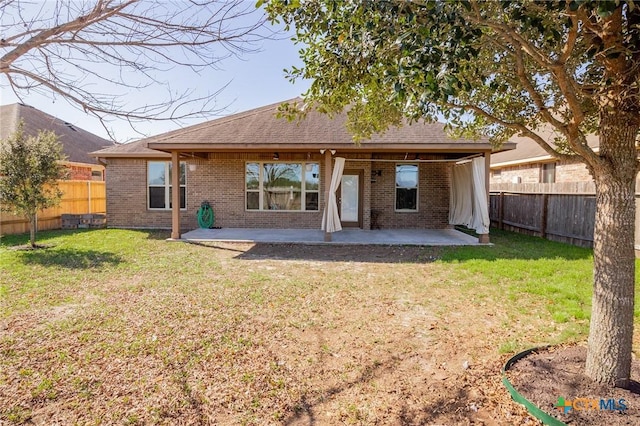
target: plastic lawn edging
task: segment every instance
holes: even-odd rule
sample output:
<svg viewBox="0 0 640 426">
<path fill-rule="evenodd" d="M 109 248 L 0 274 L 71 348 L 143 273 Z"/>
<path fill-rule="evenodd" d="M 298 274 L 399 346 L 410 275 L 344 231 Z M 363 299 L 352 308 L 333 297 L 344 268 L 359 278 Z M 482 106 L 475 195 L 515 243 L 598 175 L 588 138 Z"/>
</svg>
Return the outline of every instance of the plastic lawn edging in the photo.
<svg viewBox="0 0 640 426">
<path fill-rule="evenodd" d="M 545 347 L 539 347 L 526 350 L 517 354 L 508 360 L 502 370 L 502 382 L 509 392 L 514 401 L 521 404 L 526 407 L 527 411 L 546 425 L 551 426 L 566 426 L 566 424 L 542 410 L 519 393 L 513 386 L 506 377 L 506 373 L 516 362 L 530 354 L 547 348 Z"/>
</svg>

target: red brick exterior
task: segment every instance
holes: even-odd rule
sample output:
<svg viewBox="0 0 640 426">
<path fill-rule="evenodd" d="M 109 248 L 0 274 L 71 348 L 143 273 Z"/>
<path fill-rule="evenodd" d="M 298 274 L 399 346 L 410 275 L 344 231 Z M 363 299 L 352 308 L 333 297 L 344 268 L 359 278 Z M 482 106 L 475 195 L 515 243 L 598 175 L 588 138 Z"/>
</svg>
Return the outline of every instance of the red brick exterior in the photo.
<svg viewBox="0 0 640 426">
<path fill-rule="evenodd" d="M 501 167 L 498 175 L 493 168 L 491 174 L 491 183 L 541 183 L 542 181 L 542 165 L 546 163 L 530 163 L 518 165 Z M 590 182 L 592 179 L 585 165 L 581 163 L 576 163 L 556 162 L 556 183 L 571 182 Z M 518 178 L 521 181 L 517 182 Z"/>
<path fill-rule="evenodd" d="M 316 229 L 320 228 L 324 203 L 325 170 L 323 157 L 318 154 L 313 155 L 280 153 L 280 161 L 312 161 L 320 163 L 320 210 L 312 212 L 262 211 L 246 211 L 245 206 L 245 162 L 250 161 L 271 161 L 272 153 L 264 154 L 210 154 L 208 159 L 188 159 L 187 163 L 196 167 L 193 171 L 187 166 L 186 187 L 186 209 L 181 212 L 181 228 L 186 230 L 197 228 L 197 212 L 202 201 L 209 201 L 215 213 L 215 226 L 226 228 L 287 228 Z M 395 212 L 395 162 L 347 161 L 345 169 L 363 170 L 363 229 L 370 229 L 371 209 L 379 211 L 378 224 L 383 228 L 428 228 L 439 229 L 448 227 L 449 196 L 452 163 L 420 163 L 419 168 L 418 212 Z M 147 160 L 139 159 L 110 158 L 107 165 L 106 182 L 108 226 L 113 227 L 140 228 L 171 228 L 171 211 L 148 210 L 147 205 Z M 372 183 L 371 169 L 381 170 L 381 176 L 375 176 Z M 363 159 L 364 155 L 360 154 L 352 157 Z M 398 161 L 404 157 L 395 157 Z"/>
<path fill-rule="evenodd" d="M 98 180 L 102 182 L 104 174 L 104 169 L 102 166 L 89 164 L 75 163 L 63 163 L 67 170 L 68 174 L 67 179 L 72 180 L 81 180 L 85 181 L 92 180 Z M 94 170 L 102 172 L 100 177 L 94 177 L 92 173 Z"/>
<path fill-rule="evenodd" d="M 374 170 L 381 170 L 381 176 L 375 176 L 375 182 L 371 182 L 371 208 L 380 212 L 377 222 L 383 228 L 414 228 L 441 229 L 449 227 L 448 220 L 452 163 L 419 163 L 418 208 L 415 212 L 395 211 L 395 171 L 396 163 L 390 162 L 378 163 L 374 162 L 372 166 Z"/>
</svg>

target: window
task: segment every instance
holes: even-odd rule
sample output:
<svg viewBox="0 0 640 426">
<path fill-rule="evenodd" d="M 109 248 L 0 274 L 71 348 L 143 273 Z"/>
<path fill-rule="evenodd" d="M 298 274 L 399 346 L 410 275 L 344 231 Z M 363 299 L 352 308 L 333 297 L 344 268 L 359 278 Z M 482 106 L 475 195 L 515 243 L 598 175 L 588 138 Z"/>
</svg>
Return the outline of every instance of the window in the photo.
<svg viewBox="0 0 640 426">
<path fill-rule="evenodd" d="M 414 164 L 403 164 L 401 165 L 396 165 L 396 205 L 395 209 L 401 211 L 417 211 L 418 179 L 418 165 Z"/>
<path fill-rule="evenodd" d="M 171 209 L 172 195 L 172 187 L 171 183 L 172 169 L 172 162 L 149 162 L 148 164 L 148 205 L 149 209 Z M 180 164 L 180 209 L 186 209 L 186 163 L 182 162 Z"/>
<path fill-rule="evenodd" d="M 556 165 L 555 163 L 546 163 L 542 165 L 541 176 L 541 182 L 544 183 L 555 183 L 555 179 Z"/>
<path fill-rule="evenodd" d="M 91 174 L 92 180 L 99 181 L 100 181 L 104 180 L 102 171 L 100 170 L 92 170 Z"/>
<path fill-rule="evenodd" d="M 246 210 L 318 211 L 319 199 L 319 163 L 278 163 L 247 163 L 245 176 L 246 194 Z"/>
</svg>

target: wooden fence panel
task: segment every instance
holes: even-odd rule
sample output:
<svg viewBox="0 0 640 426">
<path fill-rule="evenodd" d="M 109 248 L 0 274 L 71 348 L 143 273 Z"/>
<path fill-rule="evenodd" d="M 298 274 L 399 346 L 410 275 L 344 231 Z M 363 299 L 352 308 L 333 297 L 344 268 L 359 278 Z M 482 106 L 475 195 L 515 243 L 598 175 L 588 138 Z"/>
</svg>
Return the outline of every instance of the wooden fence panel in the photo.
<svg viewBox="0 0 640 426">
<path fill-rule="evenodd" d="M 490 216 L 492 225 L 500 228 L 537 236 L 541 236 L 548 239 L 585 247 L 592 247 L 596 205 L 594 194 L 565 193 L 492 192 L 490 199 Z M 640 195 L 636 195 L 635 245 L 636 250 L 640 250 Z"/>
<path fill-rule="evenodd" d="M 63 196 L 59 206 L 55 207 L 39 212 L 38 217 L 38 230 L 61 229 L 61 214 L 70 214 L 106 213 L 106 186 L 104 181 L 59 181 L 59 188 L 63 191 Z M 25 218 L 12 215 L 6 212 L 0 212 L 0 235 L 4 235 L 24 233 L 29 231 L 29 223 Z"/>
<path fill-rule="evenodd" d="M 503 193 L 502 198 L 502 210 L 503 214 L 502 219 L 503 226 L 511 227 L 515 227 L 523 230 L 527 230 L 536 234 L 542 232 L 541 214 L 543 199 L 542 194 L 531 194 Z"/>
<path fill-rule="evenodd" d="M 565 242 L 576 245 L 590 247 L 593 245 L 593 233 L 595 218 L 595 196 L 584 194 L 577 195 L 559 194 L 550 194 L 549 198 L 547 216 L 547 238 L 556 241 Z"/>
</svg>

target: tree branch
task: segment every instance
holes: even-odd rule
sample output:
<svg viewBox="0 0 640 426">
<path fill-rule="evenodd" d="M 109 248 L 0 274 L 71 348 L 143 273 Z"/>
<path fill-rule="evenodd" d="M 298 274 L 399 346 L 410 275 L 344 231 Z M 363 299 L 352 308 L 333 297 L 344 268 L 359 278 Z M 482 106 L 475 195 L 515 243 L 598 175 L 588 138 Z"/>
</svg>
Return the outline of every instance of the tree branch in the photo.
<svg viewBox="0 0 640 426">
<path fill-rule="evenodd" d="M 556 150 L 538 134 L 533 131 L 523 124 L 522 123 L 510 122 L 499 118 L 488 112 L 479 106 L 470 104 L 461 104 L 449 103 L 448 106 L 452 108 L 459 108 L 471 111 L 482 116 L 486 119 L 503 127 L 511 129 L 517 132 L 523 136 L 527 136 L 533 140 L 546 152 L 551 156 L 560 160 L 571 162 L 579 161 L 582 156 L 580 155 L 573 155 L 561 153 Z"/>
<path fill-rule="evenodd" d="M 188 69 L 195 73 L 207 68 L 215 68 L 220 61 L 226 58 L 256 51 L 254 43 L 273 34 L 264 29 L 264 13 L 243 0 L 207 0 L 171 3 L 164 0 L 94 0 L 87 9 L 87 3 L 63 2 L 53 4 L 45 2 L 36 7 L 25 2 L 2 3 L 3 14 L 14 17 L 13 22 L 3 23 L 3 38 L 0 42 L 0 73 L 7 77 L 8 84 L 15 93 L 31 90 L 66 99 L 71 103 L 103 120 L 109 116 L 132 120 L 177 120 L 188 118 L 209 116 L 212 112 L 209 106 L 215 93 L 202 96 L 193 96 L 195 92 L 189 88 L 178 95 L 173 93 L 170 83 L 161 77 L 163 72 L 174 66 Z M 138 106 L 130 100 L 125 102 L 123 97 L 131 93 L 123 88 L 142 89 L 154 85 L 164 87 L 166 91 L 165 100 L 150 105 L 140 96 Z M 96 94 L 91 85 L 100 81 L 104 95 Z M 194 112 L 178 112 L 176 108 L 183 108 L 191 104 Z"/>
</svg>

